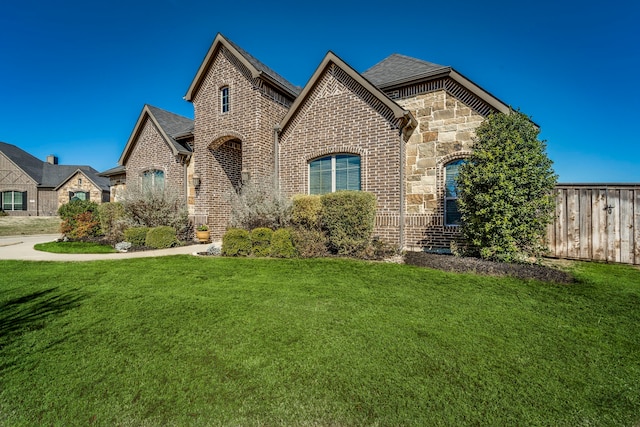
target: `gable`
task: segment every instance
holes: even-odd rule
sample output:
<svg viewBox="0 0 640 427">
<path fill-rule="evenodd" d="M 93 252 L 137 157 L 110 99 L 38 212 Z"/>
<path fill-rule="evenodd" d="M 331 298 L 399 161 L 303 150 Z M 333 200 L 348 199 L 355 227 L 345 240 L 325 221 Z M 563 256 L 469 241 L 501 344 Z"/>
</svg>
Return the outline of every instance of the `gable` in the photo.
<svg viewBox="0 0 640 427">
<path fill-rule="evenodd" d="M 295 127 L 301 117 L 305 115 L 308 110 L 314 108 L 313 104 L 319 99 L 328 100 L 333 97 L 348 97 L 357 98 L 377 113 L 394 128 L 398 129 L 409 130 L 415 127 L 416 122 L 410 112 L 404 109 L 389 98 L 381 91 L 369 82 L 333 53 L 329 52 L 318 67 L 280 124 L 281 134 L 285 137 L 290 128 Z M 341 115 L 346 119 L 355 112 L 344 106 L 342 101 L 335 102 L 335 107 L 342 111 Z"/>
<path fill-rule="evenodd" d="M 0 152 L 4 157 L 8 163 L 12 165 L 15 169 L 19 170 L 30 178 L 35 184 L 39 184 L 42 180 L 43 166 L 44 162 L 36 158 L 30 154 L 14 145 L 2 142 L 0 142 Z"/>
<path fill-rule="evenodd" d="M 149 105 L 145 104 L 119 160 L 119 164 L 123 166 L 127 163 L 129 158 L 134 150 L 147 126 L 152 126 L 164 145 L 171 151 L 174 156 L 189 156 L 191 152 L 190 148 L 178 142 L 178 139 L 193 132 L 193 120 L 187 118 Z"/>
<path fill-rule="evenodd" d="M 229 61 L 233 63 L 234 67 L 240 72 L 259 89 L 266 89 L 266 93 L 273 96 L 277 94 L 270 93 L 269 88 L 264 88 L 263 82 L 268 83 L 268 86 L 285 95 L 286 100 L 279 100 L 284 104 L 288 104 L 296 97 L 300 89 L 293 85 L 277 73 L 219 33 L 218 33 L 190 85 L 184 98 L 192 103 L 202 86 L 216 58 L 220 54 L 225 55 Z"/>
<path fill-rule="evenodd" d="M 430 92 L 444 90 L 486 118 L 492 112 L 509 113 L 509 106 L 449 66 L 445 66 L 397 54 L 393 54 L 364 72 L 363 76 L 368 79 L 387 94 L 391 99 L 403 99 Z"/>
</svg>

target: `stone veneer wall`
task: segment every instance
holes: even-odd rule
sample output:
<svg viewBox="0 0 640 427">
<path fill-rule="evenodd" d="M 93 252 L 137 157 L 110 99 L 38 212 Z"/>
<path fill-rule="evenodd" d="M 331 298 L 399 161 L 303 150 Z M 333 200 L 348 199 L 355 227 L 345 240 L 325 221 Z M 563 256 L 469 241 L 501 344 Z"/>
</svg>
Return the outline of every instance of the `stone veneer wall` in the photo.
<svg viewBox="0 0 640 427">
<path fill-rule="evenodd" d="M 250 71 L 222 45 L 213 59 L 201 84 L 192 101 L 195 113 L 194 146 L 194 155 L 195 170 L 201 177 L 201 184 L 195 195 L 194 217 L 201 222 L 206 222 L 210 227 L 214 239 L 221 238 L 228 224 L 231 212 L 227 195 L 239 185 L 241 178 L 240 173 L 243 169 L 249 173 L 250 179 L 259 180 L 272 176 L 274 168 L 273 151 L 274 139 L 273 128 L 286 114 L 286 108 L 267 94 L 269 93 L 283 95 L 273 88 L 252 78 Z M 220 88 L 229 86 L 230 110 L 225 113 L 221 112 Z"/>
<path fill-rule="evenodd" d="M 138 185 L 142 182 L 142 176 L 145 171 L 154 170 L 159 170 L 164 171 L 165 185 L 168 190 L 173 191 L 182 199 L 186 199 L 185 190 L 185 167 L 182 163 L 182 159 L 174 155 L 171 149 L 163 138 L 153 122 L 148 117 L 143 125 L 143 128 L 133 149 L 126 162 L 126 172 L 127 186 Z"/>
<path fill-rule="evenodd" d="M 475 130 L 485 118 L 444 90 L 439 90 L 396 101 L 399 105 L 412 112 L 418 122 L 418 126 L 405 146 L 406 160 L 405 172 L 406 178 L 406 198 L 405 243 L 406 247 L 449 248 L 451 240 L 459 236 L 458 226 L 444 226 L 444 166 L 454 160 L 467 157 L 471 152 Z"/>
<path fill-rule="evenodd" d="M 399 244 L 399 229 L 397 225 L 400 208 L 400 149 L 401 139 L 397 125 L 388 121 L 371 105 L 357 95 L 361 90 L 358 83 L 336 70 L 329 68 L 318 81 L 306 100 L 280 136 L 280 182 L 285 195 L 308 194 L 308 161 L 325 155 L 343 153 L 357 154 L 361 156 L 361 189 L 375 194 L 377 201 L 377 216 L 375 234 L 390 243 Z"/>
<path fill-rule="evenodd" d="M 97 187 L 81 172 L 77 172 L 61 187 L 57 190 L 57 201 L 58 207 L 69 202 L 70 201 L 69 192 L 90 192 L 89 200 L 98 204 L 103 203 L 103 190 Z"/>
</svg>

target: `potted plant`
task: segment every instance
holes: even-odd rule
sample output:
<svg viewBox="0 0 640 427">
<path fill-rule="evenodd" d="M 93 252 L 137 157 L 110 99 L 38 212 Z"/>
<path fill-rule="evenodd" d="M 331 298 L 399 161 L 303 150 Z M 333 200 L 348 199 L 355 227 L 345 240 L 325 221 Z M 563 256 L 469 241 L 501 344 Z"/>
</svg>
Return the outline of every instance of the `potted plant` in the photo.
<svg viewBox="0 0 640 427">
<path fill-rule="evenodd" d="M 196 230 L 196 236 L 200 243 L 206 243 L 210 241 L 210 232 L 208 226 L 205 224 L 201 224 L 203 225 L 198 226 Z"/>
</svg>

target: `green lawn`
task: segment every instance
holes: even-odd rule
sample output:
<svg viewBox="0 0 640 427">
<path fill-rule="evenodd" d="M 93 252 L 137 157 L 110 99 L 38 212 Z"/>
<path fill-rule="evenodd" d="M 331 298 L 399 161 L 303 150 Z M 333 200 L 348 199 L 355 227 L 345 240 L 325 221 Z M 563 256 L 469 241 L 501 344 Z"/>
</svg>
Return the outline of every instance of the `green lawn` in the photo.
<svg viewBox="0 0 640 427">
<path fill-rule="evenodd" d="M 117 252 L 112 246 L 90 242 L 70 241 L 72 242 L 59 242 L 55 241 L 53 242 L 47 242 L 34 245 L 34 249 L 41 251 L 54 253 L 79 254 L 113 253 Z"/>
<path fill-rule="evenodd" d="M 512 279 L 453 274 L 401 265 L 343 260 L 288 260 L 179 257 L 169 257 L 83 263 L 39 263 L 0 261 L 4 279 L 0 287 L 0 425 L 127 425 L 226 426 L 485 425 L 635 426 L 640 422 L 640 271 L 630 267 L 583 263 L 573 266 L 578 284 L 558 285 Z"/>
</svg>

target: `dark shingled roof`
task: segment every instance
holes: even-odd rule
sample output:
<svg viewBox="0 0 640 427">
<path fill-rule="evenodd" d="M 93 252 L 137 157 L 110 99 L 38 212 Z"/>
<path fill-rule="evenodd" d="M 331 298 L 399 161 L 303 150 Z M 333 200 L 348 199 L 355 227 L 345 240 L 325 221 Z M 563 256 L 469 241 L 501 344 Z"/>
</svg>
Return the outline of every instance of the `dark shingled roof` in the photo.
<svg viewBox="0 0 640 427">
<path fill-rule="evenodd" d="M 109 179 L 98 175 L 98 171 L 89 166 L 67 165 L 63 165 L 51 164 L 40 160 L 16 146 L 6 143 L 0 142 L 0 150 L 27 174 L 37 182 L 38 187 L 51 188 L 55 188 L 72 176 L 76 171 L 80 170 L 91 180 L 104 191 L 108 191 L 109 187 Z"/>
<path fill-rule="evenodd" d="M 450 71 L 451 67 L 441 65 L 398 54 L 393 54 L 362 73 L 363 76 L 372 83 L 380 88 L 393 86 Z"/>
<path fill-rule="evenodd" d="M 0 142 L 0 151 L 4 154 L 14 163 L 38 183 L 42 182 L 43 167 L 42 166 L 43 162 L 35 157 L 14 145 L 2 142 Z"/>
<path fill-rule="evenodd" d="M 171 138 L 171 142 L 175 147 L 178 152 L 191 152 L 191 149 L 186 145 L 176 142 L 179 137 L 193 134 L 194 126 L 194 122 L 193 120 L 147 104 L 149 111 L 154 117 L 165 133 Z"/>
<path fill-rule="evenodd" d="M 225 37 L 228 43 L 234 47 L 245 59 L 259 71 L 263 72 L 267 75 L 273 80 L 289 90 L 293 94 L 296 96 L 301 92 L 302 88 L 295 86 L 288 81 L 272 69 L 254 57 L 229 39 Z"/>
</svg>

